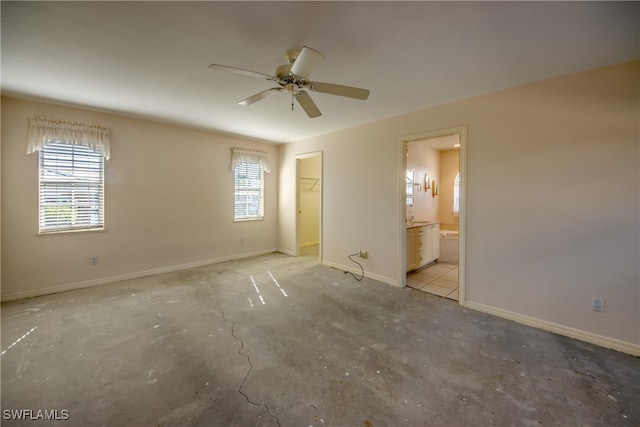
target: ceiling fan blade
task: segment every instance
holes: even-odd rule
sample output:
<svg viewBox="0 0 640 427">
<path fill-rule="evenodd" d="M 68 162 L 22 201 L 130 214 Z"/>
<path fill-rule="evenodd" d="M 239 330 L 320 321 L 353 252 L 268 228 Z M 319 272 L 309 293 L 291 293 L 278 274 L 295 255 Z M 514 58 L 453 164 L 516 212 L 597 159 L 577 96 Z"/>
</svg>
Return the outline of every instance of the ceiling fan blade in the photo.
<svg viewBox="0 0 640 427">
<path fill-rule="evenodd" d="M 322 93 L 324 93 L 357 99 L 362 100 L 366 100 L 369 95 L 369 90 L 365 89 L 328 83 L 318 82 L 311 82 L 310 85 L 311 90 Z"/>
<path fill-rule="evenodd" d="M 246 70 L 239 68 L 233 67 L 217 64 L 210 64 L 207 68 L 214 70 L 218 70 L 230 72 L 237 74 L 269 80 L 276 80 L 275 77 L 267 74 Z"/>
<path fill-rule="evenodd" d="M 299 91 L 295 96 L 296 99 L 300 105 L 305 111 L 309 118 L 314 118 L 322 115 L 317 106 L 307 92 L 303 91 Z"/>
<path fill-rule="evenodd" d="M 306 46 L 304 46 L 298 54 L 291 68 L 290 72 L 295 75 L 300 76 L 298 77 L 308 78 L 311 72 L 315 65 L 323 59 L 324 55 L 320 52 L 316 50 Z"/>
<path fill-rule="evenodd" d="M 264 98 L 274 91 L 281 91 L 284 89 L 280 87 L 275 87 L 277 88 L 271 88 L 264 91 L 258 93 L 245 99 L 238 102 L 238 104 L 245 106 L 247 106 L 252 104 Z"/>
</svg>

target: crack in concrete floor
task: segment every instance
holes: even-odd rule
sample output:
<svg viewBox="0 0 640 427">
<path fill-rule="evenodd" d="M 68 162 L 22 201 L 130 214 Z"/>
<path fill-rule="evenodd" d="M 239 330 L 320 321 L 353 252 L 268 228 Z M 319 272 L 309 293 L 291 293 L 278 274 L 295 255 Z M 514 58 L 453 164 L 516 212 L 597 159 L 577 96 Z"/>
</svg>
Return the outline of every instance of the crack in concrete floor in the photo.
<svg viewBox="0 0 640 427">
<path fill-rule="evenodd" d="M 248 394 L 243 391 L 243 388 L 253 369 L 253 365 L 250 356 L 244 353 L 244 341 L 238 337 L 235 328 L 235 323 L 229 320 L 222 309 L 215 308 L 220 314 L 224 322 L 230 325 L 231 335 L 234 340 L 239 343 L 240 347 L 239 346 L 238 354 L 246 358 L 249 365 L 249 367 L 242 381 L 237 390 L 240 395 L 242 395 L 249 404 L 259 407 L 264 407 L 268 415 L 273 418 L 277 425 L 281 427 L 280 419 L 272 413 L 268 405 L 264 403 L 256 402 L 252 401 Z"/>
</svg>

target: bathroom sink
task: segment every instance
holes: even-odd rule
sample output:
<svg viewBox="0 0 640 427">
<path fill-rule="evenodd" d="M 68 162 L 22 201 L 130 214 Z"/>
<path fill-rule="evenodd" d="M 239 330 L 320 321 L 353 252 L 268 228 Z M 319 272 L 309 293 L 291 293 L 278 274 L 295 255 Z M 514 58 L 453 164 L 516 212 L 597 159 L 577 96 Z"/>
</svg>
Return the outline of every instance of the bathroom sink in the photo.
<svg viewBox="0 0 640 427">
<path fill-rule="evenodd" d="M 413 221 L 415 222 L 407 223 L 406 226 L 410 228 L 413 227 L 417 227 L 429 225 L 433 224 L 437 224 L 437 222 L 433 221 Z"/>
</svg>

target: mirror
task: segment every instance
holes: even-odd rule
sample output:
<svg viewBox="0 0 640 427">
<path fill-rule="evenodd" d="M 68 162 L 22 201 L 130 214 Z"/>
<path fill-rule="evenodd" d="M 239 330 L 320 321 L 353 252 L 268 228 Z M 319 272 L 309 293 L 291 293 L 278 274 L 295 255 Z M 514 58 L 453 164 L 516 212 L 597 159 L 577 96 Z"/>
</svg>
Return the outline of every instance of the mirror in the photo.
<svg viewBox="0 0 640 427">
<path fill-rule="evenodd" d="M 414 205 L 413 204 L 414 184 L 414 171 L 412 170 L 407 170 L 406 173 L 406 204 L 410 206 Z"/>
</svg>

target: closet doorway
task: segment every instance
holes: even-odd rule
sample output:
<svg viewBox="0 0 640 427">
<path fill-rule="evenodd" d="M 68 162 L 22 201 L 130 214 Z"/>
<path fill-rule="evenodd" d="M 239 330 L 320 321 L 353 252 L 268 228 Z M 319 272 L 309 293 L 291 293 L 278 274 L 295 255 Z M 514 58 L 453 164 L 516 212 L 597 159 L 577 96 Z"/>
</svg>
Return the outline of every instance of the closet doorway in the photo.
<svg viewBox="0 0 640 427">
<path fill-rule="evenodd" d="M 296 255 L 316 257 L 320 261 L 322 257 L 321 241 L 322 231 L 322 152 L 316 152 L 296 156 L 297 196 Z"/>
</svg>

